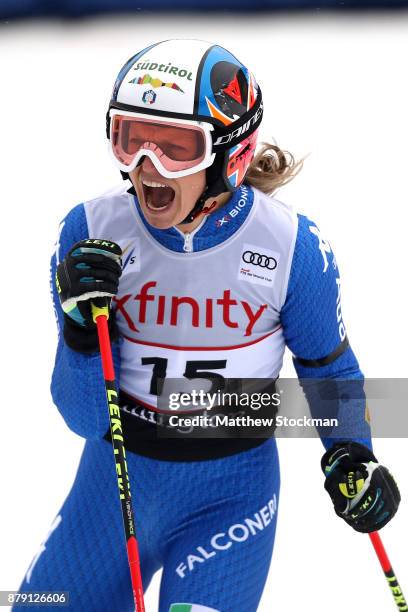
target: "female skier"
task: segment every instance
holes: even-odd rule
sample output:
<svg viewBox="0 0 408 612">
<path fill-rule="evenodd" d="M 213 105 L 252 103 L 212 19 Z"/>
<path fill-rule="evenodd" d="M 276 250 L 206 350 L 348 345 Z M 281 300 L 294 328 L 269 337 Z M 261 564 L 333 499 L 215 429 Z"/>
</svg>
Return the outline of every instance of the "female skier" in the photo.
<svg viewBox="0 0 408 612">
<path fill-rule="evenodd" d="M 169 379 L 196 381 L 210 386 L 226 379 L 277 379 L 286 345 L 292 351 L 297 375 L 304 380 L 360 381 L 364 378 L 348 341 L 341 314 L 338 267 L 329 244 L 314 223 L 270 196 L 297 173 L 300 165 L 274 145 L 263 145 L 256 154 L 257 134 L 263 111 L 261 91 L 250 71 L 224 48 L 197 40 L 169 40 L 153 44 L 129 59 L 117 77 L 107 115 L 107 133 L 113 158 L 126 181 L 118 188 L 73 208 L 62 222 L 56 252 L 52 259 L 53 292 L 60 333 L 52 384 L 52 397 L 69 427 L 86 440 L 75 482 L 38 554 L 28 569 L 20 591 L 69 591 L 72 611 L 132 611 L 133 601 L 117 489 L 97 334 L 90 310 L 90 300 L 100 296 L 111 299 L 110 326 L 140 554 L 143 585 L 146 590 L 154 573 L 163 567 L 159 612 L 256 612 L 267 576 L 274 544 L 280 481 L 277 449 L 274 437 L 181 438 L 167 436 L 169 409 L 156 400 Z M 396 514 L 400 494 L 392 477 L 373 455 L 363 396 L 347 403 L 338 401 L 336 438 L 323 435 L 325 486 L 332 499 L 336 513 L 359 532 L 379 530 Z M 314 404 L 315 388 L 303 383 L 309 401 Z"/>
</svg>

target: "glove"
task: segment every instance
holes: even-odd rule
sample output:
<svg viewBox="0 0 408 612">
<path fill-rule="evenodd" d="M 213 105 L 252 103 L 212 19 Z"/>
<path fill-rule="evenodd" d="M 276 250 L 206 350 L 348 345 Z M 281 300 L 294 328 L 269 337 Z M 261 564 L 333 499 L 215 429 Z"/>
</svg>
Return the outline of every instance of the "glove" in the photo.
<svg viewBox="0 0 408 612">
<path fill-rule="evenodd" d="M 107 300 L 110 307 L 111 298 L 117 294 L 121 271 L 120 258 L 122 254 L 121 248 L 115 242 L 93 239 L 87 239 L 77 243 L 72 247 L 63 261 L 57 266 L 56 277 L 56 285 L 61 305 L 64 312 L 64 338 L 69 347 L 79 352 L 90 353 L 97 352 L 99 348 L 97 329 L 92 317 L 90 299 L 100 306 L 105 305 Z M 114 316 L 109 316 L 109 328 L 112 342 L 119 336 Z"/>
<path fill-rule="evenodd" d="M 385 526 L 396 513 L 401 499 L 399 491 L 393 477 L 386 467 L 380 465 L 371 450 L 361 444 L 353 442 L 338 442 L 324 454 L 321 463 L 322 469 L 326 476 L 325 487 L 331 498 L 334 505 L 335 512 L 357 531 L 366 533 L 378 530 Z"/>
</svg>

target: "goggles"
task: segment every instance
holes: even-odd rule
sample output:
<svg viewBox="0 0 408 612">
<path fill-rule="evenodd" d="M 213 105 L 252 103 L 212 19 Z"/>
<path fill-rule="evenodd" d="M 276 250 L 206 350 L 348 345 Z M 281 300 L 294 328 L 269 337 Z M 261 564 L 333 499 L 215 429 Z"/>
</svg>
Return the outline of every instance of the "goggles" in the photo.
<svg viewBox="0 0 408 612">
<path fill-rule="evenodd" d="M 209 167 L 214 161 L 213 143 L 212 136 L 213 127 L 210 123 L 183 119 L 172 121 L 156 116 L 147 117 L 143 114 L 112 109 L 109 114 L 110 118 L 110 150 L 119 169 L 127 173 L 135 169 L 140 161 L 144 156 L 148 156 L 160 174 L 167 178 L 175 178 L 189 175 Z"/>
</svg>

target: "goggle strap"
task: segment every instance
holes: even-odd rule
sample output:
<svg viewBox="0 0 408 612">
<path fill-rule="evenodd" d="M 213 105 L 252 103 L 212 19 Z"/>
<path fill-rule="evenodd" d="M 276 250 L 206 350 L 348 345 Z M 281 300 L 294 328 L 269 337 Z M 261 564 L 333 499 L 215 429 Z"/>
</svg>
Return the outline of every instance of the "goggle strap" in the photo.
<svg viewBox="0 0 408 612">
<path fill-rule="evenodd" d="M 235 146 L 254 132 L 259 126 L 261 122 L 263 113 L 263 105 L 261 91 L 258 87 L 258 95 L 254 106 L 241 117 L 228 126 L 224 127 L 215 126 L 212 136 L 213 140 L 213 153 L 223 152 Z"/>
</svg>

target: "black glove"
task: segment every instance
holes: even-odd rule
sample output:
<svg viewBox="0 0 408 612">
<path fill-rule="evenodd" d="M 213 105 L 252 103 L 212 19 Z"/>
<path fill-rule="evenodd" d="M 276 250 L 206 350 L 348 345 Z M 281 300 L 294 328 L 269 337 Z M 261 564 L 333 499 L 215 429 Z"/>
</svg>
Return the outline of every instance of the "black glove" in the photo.
<svg viewBox="0 0 408 612">
<path fill-rule="evenodd" d="M 106 240 L 88 239 L 76 243 L 70 250 L 63 261 L 58 265 L 56 273 L 56 285 L 64 315 L 64 338 L 69 347 L 83 353 L 97 352 L 99 348 L 97 330 L 92 317 L 90 299 L 99 306 L 108 301 L 109 306 L 112 297 L 116 295 L 122 270 L 120 265 L 121 249 L 116 243 Z M 119 336 L 114 316 L 110 315 L 109 320 L 109 327 L 112 342 Z"/>
<path fill-rule="evenodd" d="M 378 530 L 385 526 L 396 513 L 401 499 L 399 491 L 393 477 L 386 467 L 380 465 L 372 452 L 368 448 L 361 444 L 353 442 L 339 442 L 327 451 L 322 458 L 321 467 L 326 476 L 325 487 L 331 497 L 336 513 L 357 531 L 366 533 Z"/>
</svg>

